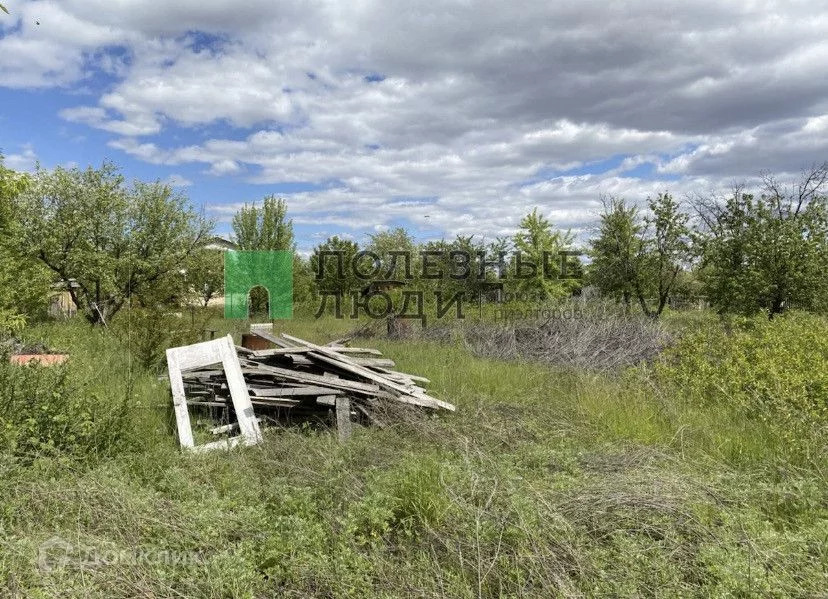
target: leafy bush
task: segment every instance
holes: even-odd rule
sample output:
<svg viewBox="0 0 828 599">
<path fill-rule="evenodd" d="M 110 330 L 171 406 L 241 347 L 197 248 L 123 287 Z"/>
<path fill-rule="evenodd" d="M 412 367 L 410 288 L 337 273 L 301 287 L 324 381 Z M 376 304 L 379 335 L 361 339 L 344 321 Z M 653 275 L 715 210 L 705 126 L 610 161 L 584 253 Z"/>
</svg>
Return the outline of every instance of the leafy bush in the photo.
<svg viewBox="0 0 828 599">
<path fill-rule="evenodd" d="M 9 362 L 8 355 L 0 355 L 0 450 L 20 458 L 29 459 L 43 455 L 69 454 L 84 456 L 110 447 L 117 442 L 126 426 L 126 402 L 117 403 L 106 402 L 73 386 L 70 366 L 64 365 L 46 367 L 35 364 L 24 366 L 14 365 Z"/>
<path fill-rule="evenodd" d="M 734 319 L 716 326 L 709 326 L 686 334 L 676 346 L 665 353 L 664 358 L 656 367 L 656 376 L 682 396 L 705 405 L 720 405 L 734 408 L 769 424 L 789 430 L 791 436 L 808 428 L 824 426 L 828 416 L 828 319 L 802 313 L 794 313 L 770 321 L 763 317 Z"/>
<path fill-rule="evenodd" d="M 136 308 L 121 313 L 113 324 L 113 329 L 142 367 L 152 371 L 157 370 L 165 362 L 165 350 L 171 347 L 185 345 L 201 341 L 203 332 L 212 315 L 209 310 L 200 309 L 191 313 L 176 313 L 157 308 Z"/>
</svg>

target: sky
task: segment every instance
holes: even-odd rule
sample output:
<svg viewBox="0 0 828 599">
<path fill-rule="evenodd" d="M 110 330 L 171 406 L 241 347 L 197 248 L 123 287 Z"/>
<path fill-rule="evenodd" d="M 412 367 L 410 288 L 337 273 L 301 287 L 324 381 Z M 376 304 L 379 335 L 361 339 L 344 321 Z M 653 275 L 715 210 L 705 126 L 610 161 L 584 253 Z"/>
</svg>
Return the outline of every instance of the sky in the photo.
<svg viewBox="0 0 828 599">
<path fill-rule="evenodd" d="M 638 203 L 665 189 L 681 200 L 695 194 L 720 194 L 767 171 L 792 180 L 803 169 L 828 158 L 828 2 L 710 1 L 541 2 L 254 0 L 238 3 L 210 0 L 178 0 L 168 3 L 139 0 L 1 0 L 11 14 L 0 13 L 0 150 L 10 168 L 99 165 L 106 159 L 118 164 L 128 178 L 166 181 L 185 194 L 228 236 L 233 212 L 272 193 L 287 199 L 300 250 L 306 251 L 334 233 L 363 242 L 370 234 L 401 225 L 421 240 L 467 235 L 486 241 L 514 233 L 522 216 L 536 207 L 558 227 L 571 230 L 583 241 L 594 229 L 604 196 L 619 196 Z"/>
</svg>

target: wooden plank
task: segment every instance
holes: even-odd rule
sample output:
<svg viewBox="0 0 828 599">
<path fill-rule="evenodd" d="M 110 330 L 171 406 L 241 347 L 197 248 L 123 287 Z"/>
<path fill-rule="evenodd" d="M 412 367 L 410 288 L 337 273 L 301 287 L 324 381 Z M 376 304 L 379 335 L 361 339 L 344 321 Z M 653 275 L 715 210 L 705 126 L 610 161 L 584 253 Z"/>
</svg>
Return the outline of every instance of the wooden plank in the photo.
<svg viewBox="0 0 828 599">
<path fill-rule="evenodd" d="M 292 370 L 246 361 L 250 366 L 251 373 L 258 373 L 274 375 L 277 377 L 312 385 L 316 385 L 333 389 L 340 389 L 357 393 L 369 395 L 377 395 L 380 390 L 378 386 L 367 383 L 352 381 L 334 377 L 328 377 Z"/>
<path fill-rule="evenodd" d="M 179 440 L 181 447 L 190 448 L 194 447 L 194 440 L 187 405 L 182 376 L 182 370 L 180 358 L 182 354 L 174 349 L 166 350 L 169 377 Z"/>
<path fill-rule="evenodd" d="M 308 347 L 292 347 L 282 347 L 260 350 L 247 350 L 248 352 L 252 351 L 252 355 L 256 357 L 266 357 L 305 353 L 313 350 Z M 338 353 L 351 354 L 363 354 L 377 356 L 382 356 L 382 352 L 378 350 L 367 348 L 336 347 L 331 349 Z"/>
<path fill-rule="evenodd" d="M 258 443 L 262 440 L 261 434 L 240 365 L 233 341 L 232 336 L 228 334 L 226 338 L 226 343 L 222 349 L 223 358 L 222 362 L 231 396 L 238 421 L 241 435 L 245 440 L 246 445 Z"/>
<path fill-rule="evenodd" d="M 350 399 L 346 396 L 337 396 L 335 401 L 336 407 L 336 417 L 338 436 L 340 442 L 346 442 L 351 436 L 352 430 L 350 416 L 351 418 Z"/>
<path fill-rule="evenodd" d="M 317 396 L 330 394 L 332 390 L 330 387 L 314 386 L 304 386 L 300 387 L 291 387 L 273 388 L 251 389 L 254 398 L 263 397 L 286 397 L 309 396 Z"/>
<path fill-rule="evenodd" d="M 217 435 L 234 431 L 238 428 L 238 423 L 231 423 L 229 424 L 215 427 L 211 429 L 211 434 Z M 261 420 L 256 419 L 258 423 Z"/>
<path fill-rule="evenodd" d="M 251 327 L 251 333 L 256 335 L 272 343 L 278 347 L 283 348 L 287 348 L 292 346 L 283 340 L 263 330 L 258 329 L 254 330 Z"/>
<path fill-rule="evenodd" d="M 353 363 L 370 368 L 389 367 L 396 366 L 393 360 L 386 358 L 371 358 L 351 357 L 350 359 Z"/>
<path fill-rule="evenodd" d="M 376 367 L 376 369 L 385 374 L 390 375 L 397 375 L 409 379 L 413 381 L 418 382 L 425 384 L 429 384 L 431 381 L 427 378 L 420 376 L 402 372 L 397 371 L 389 370 L 383 367 Z"/>
<path fill-rule="evenodd" d="M 320 405 L 331 407 L 336 407 L 336 401 L 337 395 L 324 395 L 316 398 L 316 403 Z"/>
<path fill-rule="evenodd" d="M 350 359 L 332 350 L 283 333 L 283 337 L 291 341 L 305 345 L 316 350 L 308 355 L 313 358 L 319 359 L 330 364 L 376 382 L 380 387 L 401 393 L 402 397 L 396 398 L 400 401 L 426 407 L 439 407 L 453 412 L 457 408 L 451 404 L 432 397 L 422 392 L 413 392 L 403 385 L 394 382 L 383 376 L 355 363 Z"/>
</svg>

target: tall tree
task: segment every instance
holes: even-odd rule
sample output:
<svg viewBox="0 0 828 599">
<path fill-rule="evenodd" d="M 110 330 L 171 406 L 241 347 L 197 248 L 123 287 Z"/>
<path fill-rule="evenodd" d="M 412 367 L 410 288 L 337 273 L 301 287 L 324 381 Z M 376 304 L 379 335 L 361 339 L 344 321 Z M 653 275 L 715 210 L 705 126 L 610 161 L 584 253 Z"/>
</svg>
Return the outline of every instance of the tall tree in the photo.
<svg viewBox="0 0 828 599">
<path fill-rule="evenodd" d="M 51 280 L 47 271 L 35 262 L 29 259 L 21 252 L 19 214 L 19 197 L 31 182 L 28 176 L 14 171 L 5 167 L 0 154 L 0 336 L 20 329 L 29 318 L 38 316 L 45 309 Z"/>
<path fill-rule="evenodd" d="M 351 267 L 351 263 L 354 257 L 359 251 L 358 243 L 334 235 L 315 248 L 310 258 L 310 270 L 315 278 L 315 285 L 318 293 L 341 293 L 345 298 L 353 291 L 359 290 L 362 282 L 355 275 Z M 342 272 L 339 272 L 337 265 L 339 259 L 325 256 L 338 255 L 342 257 Z"/>
<path fill-rule="evenodd" d="M 640 256 L 637 260 L 637 273 L 634 279 L 634 288 L 643 312 L 653 318 L 658 318 L 662 313 L 676 284 L 678 275 L 691 258 L 690 230 L 688 226 L 689 216 L 681 210 L 679 205 L 670 194 L 666 193 L 659 193 L 656 198 L 648 199 L 650 214 L 645 220 L 645 225 L 640 248 Z M 656 304 L 653 308 L 647 299 L 651 292 L 655 294 Z"/>
<path fill-rule="evenodd" d="M 635 283 L 638 273 L 643 241 L 641 237 L 643 227 L 639 217 L 637 207 L 629 205 L 621 198 L 603 198 L 603 212 L 600 217 L 600 226 L 597 237 L 590 241 L 590 253 L 592 260 L 589 269 L 589 280 L 605 295 L 615 296 L 623 301 L 625 308 L 629 308 L 635 289 Z"/>
<path fill-rule="evenodd" d="M 187 282 L 197 296 L 202 306 L 206 307 L 212 299 L 223 293 L 224 283 L 223 251 L 203 248 L 194 252 L 186 266 Z"/>
<path fill-rule="evenodd" d="M 589 268 L 591 281 L 605 294 L 620 296 L 627 308 L 632 298 L 636 298 L 644 314 L 657 319 L 663 312 L 677 284 L 680 274 L 691 259 L 691 241 L 688 217 L 669 193 L 664 192 L 648 200 L 649 214 L 642 219 L 636 206 L 627 205 L 623 199 L 611 198 L 604 201 L 604 210 L 598 236 L 590 242 L 593 261 Z"/>
<path fill-rule="evenodd" d="M 173 192 L 170 187 L 160 182 L 149 183 L 135 182 L 130 188 L 124 187 L 123 178 L 114 165 L 105 162 L 102 168 L 37 170 L 31 184 L 21 196 L 21 242 L 24 251 L 44 264 L 65 284 L 79 309 L 92 324 L 105 323 L 120 310 L 130 297 L 152 296 L 157 286 L 162 285 L 202 245 L 213 227 L 194 211 L 186 198 Z"/>
<path fill-rule="evenodd" d="M 406 252 L 411 260 L 410 268 L 413 274 L 416 270 L 416 263 L 417 259 L 416 244 L 408 232 L 401 226 L 396 228 L 371 235 L 366 250 L 373 252 L 379 256 L 379 270 L 376 279 L 403 279 L 405 275 L 405 265 L 404 258 L 398 254 L 395 260 L 393 252 Z M 369 270 L 366 264 L 362 269 L 367 272 Z"/>
<path fill-rule="evenodd" d="M 798 182 L 786 186 L 770 175 L 764 176 L 759 194 L 747 193 L 741 186 L 724 202 L 711 198 L 699 198 L 695 205 L 701 222 L 702 274 L 708 298 L 718 311 L 750 314 L 763 311 L 771 318 L 793 306 L 806 310 L 821 311 L 828 309 L 828 201 L 826 194 L 828 183 L 828 162 L 807 170 Z"/>
<path fill-rule="evenodd" d="M 294 238 L 292 221 L 287 219 L 287 205 L 285 200 L 271 195 L 264 198 L 262 206 L 245 204 L 233 217 L 232 225 L 235 241 L 241 250 L 294 250 Z"/>
<path fill-rule="evenodd" d="M 295 252 L 294 234 L 292 221 L 287 219 L 287 205 L 285 200 L 271 195 L 265 197 L 261 206 L 245 204 L 233 217 L 232 225 L 235 241 L 241 250 L 254 250 L 258 251 L 281 250 Z M 254 313 L 266 312 L 268 304 L 268 293 L 263 287 L 255 287 L 250 294 L 250 310 Z M 301 264 L 294 259 L 294 275 L 301 274 Z"/>
<path fill-rule="evenodd" d="M 522 262 L 534 264 L 536 268 L 533 276 L 517 279 L 518 291 L 537 294 L 544 299 L 552 299 L 567 296 L 572 288 L 572 281 L 559 279 L 560 271 L 559 252 L 570 249 L 574 237 L 569 231 L 563 232 L 553 228 L 552 224 L 535 209 L 525 216 L 520 223 L 520 227 L 513 239 L 514 246 L 521 256 Z M 514 272 L 515 277 L 523 273 Z"/>
</svg>

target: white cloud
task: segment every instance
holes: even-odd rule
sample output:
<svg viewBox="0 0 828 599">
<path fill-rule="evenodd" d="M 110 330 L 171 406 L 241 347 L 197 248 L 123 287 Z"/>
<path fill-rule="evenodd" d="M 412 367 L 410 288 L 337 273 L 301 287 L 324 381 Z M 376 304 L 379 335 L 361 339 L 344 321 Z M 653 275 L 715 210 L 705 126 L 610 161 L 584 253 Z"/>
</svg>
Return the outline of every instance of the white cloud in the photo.
<svg viewBox="0 0 828 599">
<path fill-rule="evenodd" d="M 25 144 L 22 148 L 20 152 L 11 154 L 4 156 L 3 162 L 6 167 L 16 171 L 30 172 L 34 170 L 37 162 L 38 158 L 31 144 Z"/>
<path fill-rule="evenodd" d="M 61 118 L 114 134 L 109 146 L 153 165 L 200 165 L 209 176 L 242 178 L 256 183 L 309 182 L 322 190 L 290 195 L 297 222 L 367 229 L 402 221 L 432 232 L 502 234 L 513 229 L 522 214 L 538 204 L 558 225 L 587 228 L 601 192 L 642 198 L 667 185 L 676 192 L 715 189 L 764 169 L 787 172 L 828 157 L 828 39 L 828 10 L 811 2 L 762 0 L 727 3 L 715 1 L 523 3 L 519 10 L 496 1 L 412 3 L 399 0 L 342 3 L 331 0 L 269 2 L 258 0 L 231 6 L 215 0 L 187 0 L 165 4 L 142 1 L 43 0 L 31 3 L 9 2 L 13 14 L 0 39 L 0 85 L 15 87 L 85 86 L 93 75 L 105 74 L 109 83 L 96 87 L 96 99 L 61 110 Z M 601 175 L 559 176 L 572 168 L 605 171 Z M 641 168 L 663 181 L 630 175 Z M 169 133 L 188 130 L 179 143 Z M 609 166 L 589 168 L 589 163 L 609 160 Z"/>
<path fill-rule="evenodd" d="M 190 187 L 194 182 L 179 174 L 173 174 L 164 179 L 164 183 L 172 187 Z"/>
</svg>

